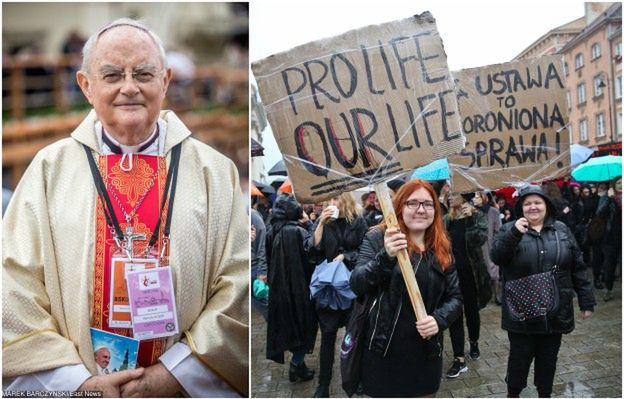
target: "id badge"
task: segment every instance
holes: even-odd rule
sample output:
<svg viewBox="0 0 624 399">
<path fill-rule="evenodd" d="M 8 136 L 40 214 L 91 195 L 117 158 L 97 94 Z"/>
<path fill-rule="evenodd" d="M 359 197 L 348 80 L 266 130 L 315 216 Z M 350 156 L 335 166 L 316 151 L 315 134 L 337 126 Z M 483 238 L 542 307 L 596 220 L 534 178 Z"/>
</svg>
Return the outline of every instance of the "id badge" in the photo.
<svg viewBox="0 0 624 399">
<path fill-rule="evenodd" d="M 160 267 L 155 269 L 144 270 L 128 272 L 126 277 L 128 289 L 134 339 L 144 340 L 175 335 L 179 331 L 171 267 Z"/>
<path fill-rule="evenodd" d="M 130 307 L 126 282 L 126 273 L 133 271 L 138 271 L 157 268 L 160 264 L 157 258 L 135 258 L 131 260 L 129 258 L 121 256 L 113 256 L 111 260 L 111 282 L 109 322 L 109 326 L 115 328 L 128 328 L 132 327 Z"/>
</svg>

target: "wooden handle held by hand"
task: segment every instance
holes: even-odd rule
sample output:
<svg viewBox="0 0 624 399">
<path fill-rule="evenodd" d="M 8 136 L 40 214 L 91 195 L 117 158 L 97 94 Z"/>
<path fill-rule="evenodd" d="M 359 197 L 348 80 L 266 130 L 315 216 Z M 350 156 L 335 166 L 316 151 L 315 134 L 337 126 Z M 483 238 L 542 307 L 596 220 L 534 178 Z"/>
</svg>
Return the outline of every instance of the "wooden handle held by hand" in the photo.
<svg viewBox="0 0 624 399">
<path fill-rule="evenodd" d="M 423 300 L 417 283 L 415 274 L 411 264 L 407 250 L 403 249 L 397 255 L 398 261 L 417 320 L 418 321 L 424 320 L 427 315 Z M 398 222 L 390 197 L 389 190 L 385 183 L 378 183 L 374 185 L 377 198 L 381 206 L 387 228 L 399 228 Z"/>
</svg>

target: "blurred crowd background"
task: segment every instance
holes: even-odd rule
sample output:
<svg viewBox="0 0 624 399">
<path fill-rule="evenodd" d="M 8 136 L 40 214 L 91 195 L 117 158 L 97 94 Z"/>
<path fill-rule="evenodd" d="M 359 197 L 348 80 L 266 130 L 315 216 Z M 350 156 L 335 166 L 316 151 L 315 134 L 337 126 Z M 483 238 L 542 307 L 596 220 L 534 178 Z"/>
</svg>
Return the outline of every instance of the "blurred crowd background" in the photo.
<svg viewBox="0 0 624 399">
<path fill-rule="evenodd" d="M 248 75 L 248 31 L 249 3 L 7 3 L 3 4 L 2 36 L 3 190 L 13 190 L 33 157 L 44 146 L 69 135 L 91 108 L 76 83 L 75 74 L 80 67 L 82 46 L 89 36 L 111 21 L 121 17 L 128 17 L 141 20 L 161 37 L 166 48 L 168 62 L 174 73 L 163 109 L 173 109 L 197 138 L 212 146 L 232 159 L 237 165 L 245 191 L 248 174 L 248 106 L 249 98 Z"/>
</svg>

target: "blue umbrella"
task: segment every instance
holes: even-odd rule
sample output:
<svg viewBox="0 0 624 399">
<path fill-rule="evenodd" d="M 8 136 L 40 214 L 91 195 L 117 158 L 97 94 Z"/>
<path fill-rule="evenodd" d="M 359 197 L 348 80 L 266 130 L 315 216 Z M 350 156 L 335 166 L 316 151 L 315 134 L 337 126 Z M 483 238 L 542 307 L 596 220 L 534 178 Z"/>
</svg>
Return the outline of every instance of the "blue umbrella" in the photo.
<svg viewBox="0 0 624 399">
<path fill-rule="evenodd" d="M 608 155 L 589 159 L 588 161 L 578 166 L 572 173 L 573 178 L 578 181 L 592 181 L 596 182 L 613 180 L 613 179 L 622 175 L 622 157 L 618 156 Z"/>
<path fill-rule="evenodd" d="M 411 179 L 420 179 L 428 181 L 444 180 L 450 178 L 448 160 L 444 158 L 432 162 L 424 166 L 415 169 L 410 178 Z"/>
<path fill-rule="evenodd" d="M 314 298 L 321 307 L 328 307 L 334 310 L 341 309 L 348 309 L 351 305 L 356 296 L 350 288 L 349 284 L 350 272 L 342 261 L 329 262 L 325 261 L 316 267 L 311 279 L 310 288 L 311 297 Z"/>
</svg>

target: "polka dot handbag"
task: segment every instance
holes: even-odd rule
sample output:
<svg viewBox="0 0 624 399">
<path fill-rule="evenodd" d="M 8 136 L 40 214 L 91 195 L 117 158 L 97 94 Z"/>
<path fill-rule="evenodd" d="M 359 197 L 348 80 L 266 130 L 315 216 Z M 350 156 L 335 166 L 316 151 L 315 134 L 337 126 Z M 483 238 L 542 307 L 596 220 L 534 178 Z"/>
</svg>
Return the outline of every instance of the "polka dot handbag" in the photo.
<svg viewBox="0 0 624 399">
<path fill-rule="evenodd" d="M 550 316 L 557 311 L 559 303 L 559 294 L 555 279 L 555 274 L 558 268 L 557 264 L 559 259 L 559 240 L 557 232 L 555 230 L 555 238 L 557 242 L 557 252 L 555 260 L 555 264 L 551 270 L 546 272 L 531 275 L 517 279 L 505 282 L 505 301 L 511 320 L 518 321 L 528 320 L 546 316 Z"/>
</svg>

